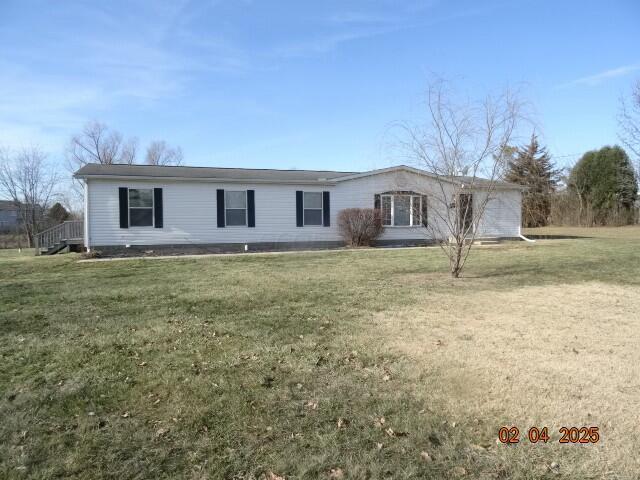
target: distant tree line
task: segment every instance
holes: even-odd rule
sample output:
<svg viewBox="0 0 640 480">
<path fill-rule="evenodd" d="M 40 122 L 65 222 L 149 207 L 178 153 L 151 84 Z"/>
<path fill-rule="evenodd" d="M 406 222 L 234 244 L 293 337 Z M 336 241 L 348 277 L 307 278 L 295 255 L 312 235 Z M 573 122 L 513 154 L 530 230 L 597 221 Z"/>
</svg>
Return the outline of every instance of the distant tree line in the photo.
<svg viewBox="0 0 640 480">
<path fill-rule="evenodd" d="M 563 172 L 556 167 L 546 149 L 540 146 L 537 136 L 533 134 L 528 145 L 510 149 L 511 158 L 507 165 L 505 180 L 525 186 L 522 203 L 522 224 L 526 227 L 541 227 L 549 224 L 560 225 L 592 226 L 601 225 L 624 225 L 638 222 L 638 178 L 631 161 L 624 149 L 618 146 L 608 146 L 584 154 L 576 164 Z"/>
</svg>

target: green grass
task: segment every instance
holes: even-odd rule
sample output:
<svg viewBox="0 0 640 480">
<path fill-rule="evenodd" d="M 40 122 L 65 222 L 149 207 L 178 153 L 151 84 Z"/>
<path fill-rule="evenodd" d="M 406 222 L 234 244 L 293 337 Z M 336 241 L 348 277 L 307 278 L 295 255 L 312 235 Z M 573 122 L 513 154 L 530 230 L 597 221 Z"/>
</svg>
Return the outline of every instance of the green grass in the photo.
<svg viewBox="0 0 640 480">
<path fill-rule="evenodd" d="M 258 478 L 272 471 L 287 478 L 327 478 L 331 468 L 340 467 L 347 478 L 438 478 L 461 474 L 469 478 L 557 478 L 545 465 L 556 459 L 584 477 L 603 478 L 612 467 L 584 470 L 591 446 L 531 452 L 495 445 L 496 433 L 510 406 L 488 405 L 481 418 L 464 416 L 468 405 L 444 393 L 453 381 L 447 363 L 428 356 L 415 356 L 394 345 L 404 332 L 376 328 L 376 322 L 411 308 L 426 310 L 446 300 L 450 306 L 448 321 L 464 321 L 470 292 L 490 297 L 498 292 L 518 293 L 529 287 L 571 288 L 596 282 L 619 289 L 640 287 L 640 228 L 621 238 L 592 238 L 512 244 L 497 248 L 476 249 L 461 280 L 450 280 L 445 259 L 437 249 L 373 250 L 274 255 L 134 260 L 84 263 L 74 254 L 49 257 L 18 256 L 17 251 L 0 252 L 0 478 Z M 473 344 L 473 330 L 454 340 Z M 433 459 L 427 463 L 419 454 L 427 450 Z M 389 436 L 387 427 L 404 435 Z M 346 419 L 346 425 L 338 429 L 338 419 Z M 384 416 L 384 427 L 375 423 Z M 622 469 L 619 478 L 632 472 Z"/>
</svg>

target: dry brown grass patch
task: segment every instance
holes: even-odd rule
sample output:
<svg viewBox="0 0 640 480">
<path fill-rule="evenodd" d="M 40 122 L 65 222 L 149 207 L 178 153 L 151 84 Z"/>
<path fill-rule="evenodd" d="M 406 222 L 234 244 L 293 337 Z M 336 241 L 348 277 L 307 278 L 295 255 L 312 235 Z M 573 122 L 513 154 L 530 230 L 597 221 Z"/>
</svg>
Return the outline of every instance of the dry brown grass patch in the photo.
<svg viewBox="0 0 640 480">
<path fill-rule="evenodd" d="M 494 426 L 487 431 L 496 433 L 500 425 L 518 425 L 524 434 L 530 426 L 548 426 L 554 440 L 545 446 L 493 447 L 495 456 L 523 462 L 554 458 L 561 463 L 564 472 L 602 474 L 617 472 L 624 475 L 639 471 L 637 426 L 640 419 L 640 380 L 637 373 L 640 360 L 640 296 L 637 288 L 594 283 L 578 285 L 532 286 L 508 291 L 467 291 L 463 294 L 427 294 L 423 303 L 391 315 L 387 312 L 374 317 L 371 334 L 388 339 L 389 349 L 404 354 L 410 366 L 408 374 L 414 376 L 414 392 L 445 405 L 452 418 L 485 420 Z M 603 439 L 596 445 L 562 445 L 558 443 L 560 426 L 599 425 Z"/>
</svg>

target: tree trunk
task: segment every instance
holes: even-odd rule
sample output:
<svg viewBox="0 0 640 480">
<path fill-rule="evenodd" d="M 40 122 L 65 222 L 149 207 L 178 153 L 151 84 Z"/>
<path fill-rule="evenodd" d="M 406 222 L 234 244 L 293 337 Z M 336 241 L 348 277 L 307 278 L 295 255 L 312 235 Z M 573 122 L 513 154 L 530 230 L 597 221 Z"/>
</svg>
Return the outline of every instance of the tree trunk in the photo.
<svg viewBox="0 0 640 480">
<path fill-rule="evenodd" d="M 462 260 L 463 247 L 463 243 L 457 242 L 455 249 L 455 253 L 451 267 L 451 276 L 454 278 L 459 278 L 462 268 L 461 264 Z M 461 240 L 464 242 L 464 239 Z"/>
</svg>

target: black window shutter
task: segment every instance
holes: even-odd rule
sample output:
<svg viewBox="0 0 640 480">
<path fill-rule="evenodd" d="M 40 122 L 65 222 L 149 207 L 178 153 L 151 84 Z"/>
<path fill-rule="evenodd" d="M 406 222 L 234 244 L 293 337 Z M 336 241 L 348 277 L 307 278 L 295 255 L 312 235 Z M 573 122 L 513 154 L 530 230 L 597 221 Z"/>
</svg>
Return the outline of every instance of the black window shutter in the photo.
<svg viewBox="0 0 640 480">
<path fill-rule="evenodd" d="M 247 210 L 248 227 L 255 227 L 255 190 L 247 190 L 247 206 L 248 212 Z"/>
<path fill-rule="evenodd" d="M 154 228 L 163 228 L 163 188 L 154 188 Z"/>
<path fill-rule="evenodd" d="M 374 209 L 380 209 L 381 207 L 381 198 L 380 194 L 374 194 Z"/>
<path fill-rule="evenodd" d="M 422 208 L 421 217 L 422 225 L 427 228 L 428 222 L 428 199 L 427 195 L 422 195 L 421 198 L 421 210 Z"/>
<path fill-rule="evenodd" d="M 330 225 L 330 192 L 324 190 L 323 195 L 323 226 L 325 227 L 329 227 Z"/>
<path fill-rule="evenodd" d="M 225 227 L 225 193 L 223 189 L 217 189 L 217 226 L 220 228 Z"/>
<path fill-rule="evenodd" d="M 129 228 L 128 213 L 128 187 L 119 187 L 119 210 L 120 228 Z"/>
<path fill-rule="evenodd" d="M 304 223 L 303 198 L 303 191 L 296 191 L 296 223 L 297 227 L 303 227 Z"/>
</svg>

